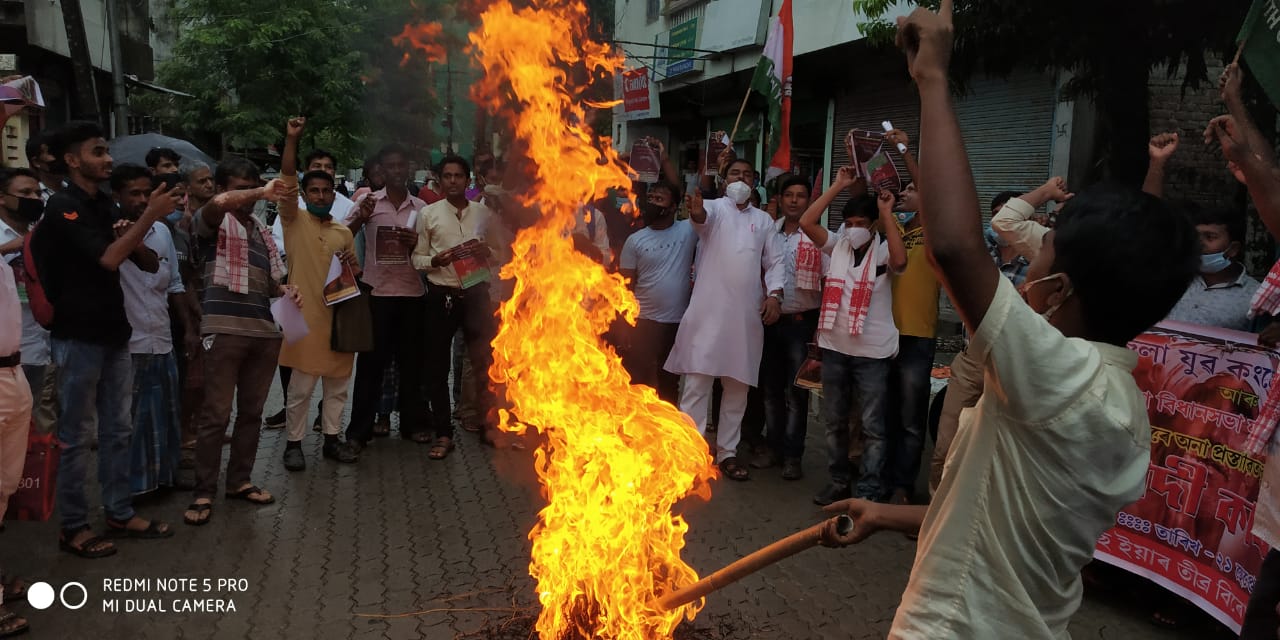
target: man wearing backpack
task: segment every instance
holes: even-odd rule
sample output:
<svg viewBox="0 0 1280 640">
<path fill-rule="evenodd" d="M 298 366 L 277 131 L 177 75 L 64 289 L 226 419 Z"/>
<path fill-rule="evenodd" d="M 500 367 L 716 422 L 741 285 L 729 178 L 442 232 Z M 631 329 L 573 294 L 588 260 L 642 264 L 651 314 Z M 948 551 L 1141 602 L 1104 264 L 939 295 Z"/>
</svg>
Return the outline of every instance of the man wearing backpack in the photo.
<svg viewBox="0 0 1280 640">
<path fill-rule="evenodd" d="M 129 491 L 132 379 L 132 365 L 128 345 L 132 331 L 126 315 L 118 268 L 128 259 L 145 271 L 154 272 L 160 267 L 156 254 L 143 246 L 144 237 L 154 222 L 175 209 L 176 203 L 163 185 L 152 192 L 145 211 L 135 225 L 116 221 L 116 206 L 97 185 L 110 177 L 112 162 L 102 131 L 94 122 L 72 122 L 54 138 L 53 158 L 68 175 L 68 187 L 52 196 L 30 243 L 40 282 L 54 310 L 50 327 L 59 394 L 58 439 L 64 444 L 57 479 L 57 508 L 62 518 L 59 548 L 83 558 L 99 558 L 116 553 L 115 546 L 92 532 L 85 492 L 90 452 L 90 428 L 98 425 L 98 468 L 108 535 L 136 538 L 161 538 L 173 535 L 169 525 L 135 515 Z"/>
</svg>

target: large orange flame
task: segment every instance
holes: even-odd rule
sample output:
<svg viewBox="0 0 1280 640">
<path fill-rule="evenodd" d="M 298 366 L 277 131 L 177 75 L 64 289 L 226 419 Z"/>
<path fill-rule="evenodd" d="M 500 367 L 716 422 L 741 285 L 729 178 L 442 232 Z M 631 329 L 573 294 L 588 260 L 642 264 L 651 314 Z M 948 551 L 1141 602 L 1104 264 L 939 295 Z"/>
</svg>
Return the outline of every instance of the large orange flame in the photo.
<svg viewBox="0 0 1280 640">
<path fill-rule="evenodd" d="M 534 0 L 519 11 L 504 0 L 493 4 L 482 14 L 482 26 L 471 37 L 472 49 L 485 74 L 473 88 L 473 98 L 508 118 L 536 173 L 533 190 L 519 196 L 542 213 L 536 225 L 521 232 L 501 277 L 515 279 L 514 296 L 501 307 L 491 378 L 504 388 L 511 412 L 502 412 L 502 428 L 519 434 L 532 427 L 546 436 L 534 457 L 547 505 L 530 535 L 533 545 L 530 573 L 537 580 L 542 612 L 536 626 L 542 640 L 581 638 L 640 640 L 669 638 L 683 617 L 695 615 L 702 603 L 664 612 L 652 605 L 654 598 L 697 581 L 697 573 L 679 558 L 688 524 L 671 510 L 678 500 L 692 494 L 708 499 L 714 470 L 707 446 L 687 418 L 648 387 L 632 386 L 617 354 L 600 337 L 619 313 L 633 324 L 639 308 L 624 280 L 574 250 L 570 237 L 578 207 L 604 194 L 610 186 L 630 184 L 616 153 L 587 126 L 581 78 L 606 76 L 621 67 L 621 59 L 606 46 L 586 37 L 587 12 L 580 0 Z"/>
<path fill-rule="evenodd" d="M 392 38 L 392 42 L 399 47 L 406 48 L 412 47 L 421 50 L 428 61 L 433 62 L 445 62 L 447 58 L 447 52 L 445 47 L 439 40 L 443 32 L 443 26 L 437 22 L 406 25 L 400 34 Z M 401 63 L 402 67 L 410 58 L 410 54 L 406 51 Z"/>
</svg>

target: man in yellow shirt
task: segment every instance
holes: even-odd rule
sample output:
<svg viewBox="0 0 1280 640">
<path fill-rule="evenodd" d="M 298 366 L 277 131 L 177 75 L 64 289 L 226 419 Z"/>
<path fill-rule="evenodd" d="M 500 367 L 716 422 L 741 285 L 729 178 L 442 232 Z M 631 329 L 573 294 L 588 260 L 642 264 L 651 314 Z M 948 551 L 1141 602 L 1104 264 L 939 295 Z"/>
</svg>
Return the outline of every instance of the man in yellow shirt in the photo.
<svg viewBox="0 0 1280 640">
<path fill-rule="evenodd" d="M 1113 524 L 1117 510 L 1143 495 L 1150 458 L 1150 427 L 1144 399 L 1132 375 L 1138 357 L 1124 345 L 1167 315 L 1199 268 L 1196 231 L 1182 214 L 1152 196 L 1124 187 L 1102 186 L 1087 190 L 1068 202 L 1030 269 L 1020 293 L 994 266 L 983 241 L 978 198 L 946 77 L 952 41 L 952 0 L 943 0 L 938 14 L 920 8 L 899 23 L 899 35 L 921 97 L 921 138 L 930 148 L 920 170 L 923 224 L 936 272 L 973 337 L 968 352 L 983 367 L 987 390 L 974 408 L 964 411 L 936 496 L 928 507 L 882 504 L 856 499 L 830 505 L 828 510 L 849 513 L 858 523 L 845 541 L 858 542 L 881 528 L 920 534 L 916 560 L 888 637 L 895 639 L 1001 638 L 1062 639 L 1083 595 L 1079 570 L 1091 559 L 1097 537 Z"/>
<path fill-rule="evenodd" d="M 305 470 L 305 459 L 301 449 L 308 409 L 317 381 L 322 384 L 321 420 L 324 436 L 323 456 L 344 463 L 357 461 L 356 452 L 340 443 L 341 423 L 354 362 L 354 354 L 333 351 L 330 347 L 333 309 L 324 304 L 324 288 L 334 255 L 352 267 L 359 269 L 353 255 L 353 237 L 349 228 L 333 219 L 330 210 L 335 199 L 333 177 L 324 171 L 311 171 L 304 175 L 302 187 L 307 212 L 298 212 L 296 165 L 297 143 L 305 125 L 305 118 L 293 118 L 288 122 L 280 179 L 287 193 L 278 202 L 280 217 L 283 225 L 285 249 L 290 283 L 296 286 L 304 302 L 302 310 L 309 332 L 294 343 L 283 343 L 280 353 L 280 364 L 293 369 L 286 397 L 287 446 L 284 455 L 284 466 L 291 471 Z"/>
</svg>

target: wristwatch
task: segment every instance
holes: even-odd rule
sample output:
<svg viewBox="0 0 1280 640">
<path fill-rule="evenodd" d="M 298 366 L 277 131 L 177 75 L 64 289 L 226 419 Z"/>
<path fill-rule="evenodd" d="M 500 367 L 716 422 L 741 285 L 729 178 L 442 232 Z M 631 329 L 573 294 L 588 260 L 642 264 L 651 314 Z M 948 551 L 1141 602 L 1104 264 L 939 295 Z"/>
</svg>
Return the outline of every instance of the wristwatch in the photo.
<svg viewBox="0 0 1280 640">
<path fill-rule="evenodd" d="M 780 304 L 783 300 L 783 294 L 780 292 L 774 292 L 769 294 L 769 297 L 776 299 Z"/>
</svg>

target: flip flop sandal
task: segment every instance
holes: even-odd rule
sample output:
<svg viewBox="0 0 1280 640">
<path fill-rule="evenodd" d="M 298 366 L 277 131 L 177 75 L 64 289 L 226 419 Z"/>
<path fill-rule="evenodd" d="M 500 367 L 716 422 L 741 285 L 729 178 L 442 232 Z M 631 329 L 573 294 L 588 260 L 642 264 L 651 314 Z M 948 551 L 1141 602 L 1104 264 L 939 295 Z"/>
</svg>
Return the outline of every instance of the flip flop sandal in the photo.
<svg viewBox="0 0 1280 640">
<path fill-rule="evenodd" d="M 71 545 L 71 542 L 79 532 L 90 529 L 87 525 L 73 530 L 64 530 L 59 540 L 59 549 L 85 559 L 94 559 L 106 557 L 116 554 L 118 550 L 114 545 L 105 546 L 94 551 L 93 548 L 104 542 L 109 542 L 105 538 L 95 535 L 88 538 L 81 543 L 79 547 Z"/>
<path fill-rule="evenodd" d="M 235 492 L 227 491 L 224 496 L 231 499 L 241 500 L 258 505 L 268 505 L 275 502 L 274 496 L 270 496 L 264 499 L 260 497 L 256 498 L 250 497 L 256 493 L 260 496 L 266 492 L 255 486 L 250 486 L 246 488 Z"/>
<path fill-rule="evenodd" d="M 429 458 L 435 460 L 441 460 L 447 457 L 450 452 L 454 449 L 454 444 L 451 438 L 442 437 L 437 439 L 431 448 L 428 454 Z"/>
<path fill-rule="evenodd" d="M 5 611 L 0 617 L 0 638 L 7 638 L 17 636 L 25 633 L 29 631 L 29 624 L 24 618 L 22 624 L 8 629 L 7 631 L 2 629 L 12 626 L 17 619 L 23 618 L 14 612 Z"/>
<path fill-rule="evenodd" d="M 111 537 L 137 539 L 160 539 L 169 538 L 174 535 L 174 531 L 171 527 L 161 528 L 165 524 L 157 520 L 151 520 L 146 528 L 141 530 L 128 529 L 127 523 L 108 519 L 106 536 Z"/>
<path fill-rule="evenodd" d="M 209 516 L 204 516 L 199 519 L 194 519 L 188 518 L 185 514 L 183 519 L 185 524 L 193 526 L 202 526 L 210 522 L 213 508 L 211 503 L 193 503 L 187 506 L 187 511 L 192 511 L 201 514 L 208 512 Z"/>
<path fill-rule="evenodd" d="M 741 465 L 736 457 L 730 457 L 720 462 L 718 466 L 724 475 L 728 478 L 737 481 L 744 481 L 749 480 L 749 473 L 747 469 Z"/>
<path fill-rule="evenodd" d="M 29 585 L 27 582 L 19 578 L 15 578 L 3 583 L 3 602 L 14 602 L 25 601 L 27 597 L 27 592 Z"/>
</svg>

